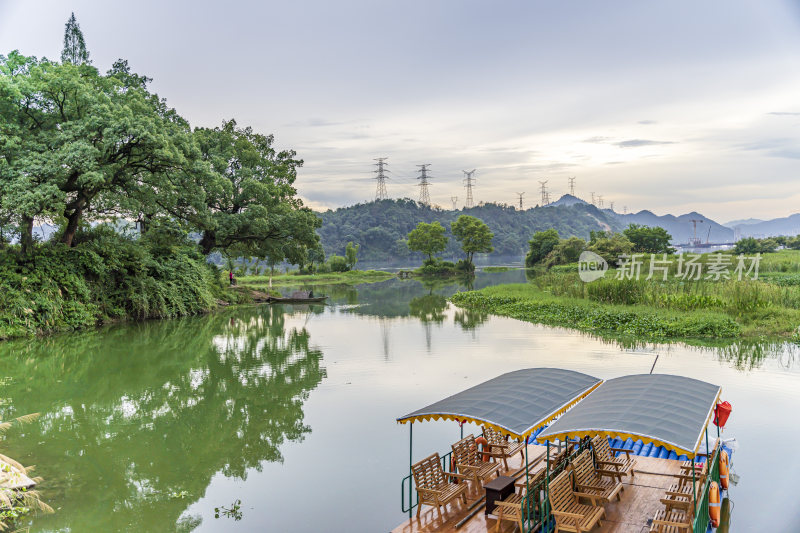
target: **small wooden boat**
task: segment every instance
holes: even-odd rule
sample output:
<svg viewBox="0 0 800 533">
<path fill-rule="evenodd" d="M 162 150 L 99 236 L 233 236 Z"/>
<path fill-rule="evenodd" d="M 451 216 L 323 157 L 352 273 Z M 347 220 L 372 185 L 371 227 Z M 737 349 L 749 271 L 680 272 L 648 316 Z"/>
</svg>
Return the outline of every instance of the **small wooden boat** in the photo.
<svg viewBox="0 0 800 533">
<path fill-rule="evenodd" d="M 315 297 L 298 298 L 294 297 L 271 297 L 267 300 L 269 304 L 270 303 L 321 303 L 325 301 L 328 297 L 327 296 Z"/>
</svg>

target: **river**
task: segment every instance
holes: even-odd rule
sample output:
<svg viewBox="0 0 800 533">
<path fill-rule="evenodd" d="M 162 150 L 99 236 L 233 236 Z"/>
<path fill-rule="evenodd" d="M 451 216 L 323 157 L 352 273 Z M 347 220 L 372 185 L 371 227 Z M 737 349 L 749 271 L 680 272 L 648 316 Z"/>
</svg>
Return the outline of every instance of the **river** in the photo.
<svg viewBox="0 0 800 533">
<path fill-rule="evenodd" d="M 0 344 L 1 418 L 36 412 L 42 415 L 35 423 L 9 430 L 1 452 L 36 468 L 43 497 L 57 512 L 33 520 L 32 532 L 129 531 L 353 531 L 386 532 L 405 519 L 400 510 L 400 480 L 408 471 L 408 426 L 397 425 L 394 418 L 507 371 L 536 366 L 557 366 L 607 378 L 649 371 L 658 353 L 655 372 L 679 374 L 718 383 L 734 409 L 724 437 L 737 437 L 739 448 L 732 460 L 740 484 L 731 488 L 733 531 L 796 531 L 800 516 L 795 494 L 800 458 L 794 448 L 800 434 L 796 411 L 800 403 L 800 347 L 770 342 L 698 348 L 682 344 L 645 345 L 601 339 L 565 329 L 545 327 L 453 308 L 444 299 L 462 286 L 453 283 L 424 285 L 416 281 L 391 280 L 357 287 L 314 287 L 314 292 L 331 294 L 330 306 L 263 306 L 229 309 L 207 316 L 104 327 L 94 331 Z M 414 424 L 414 459 L 449 448 L 460 432 L 451 421 Z M 524 280 L 521 270 L 502 273 L 479 273 L 474 286 Z"/>
</svg>

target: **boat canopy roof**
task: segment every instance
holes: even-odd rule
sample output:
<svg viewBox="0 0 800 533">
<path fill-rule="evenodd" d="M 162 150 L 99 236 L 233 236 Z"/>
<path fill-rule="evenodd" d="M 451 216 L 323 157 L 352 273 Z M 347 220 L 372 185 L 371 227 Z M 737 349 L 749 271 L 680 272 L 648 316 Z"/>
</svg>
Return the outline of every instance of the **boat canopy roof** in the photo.
<svg viewBox="0 0 800 533">
<path fill-rule="evenodd" d="M 663 374 L 626 376 L 607 380 L 576 406 L 539 434 L 538 440 L 551 440 L 600 435 L 611 437 L 641 439 L 645 442 L 663 446 L 678 453 L 693 457 L 697 455 L 703 434 L 709 423 L 721 391 L 719 386 L 690 378 Z"/>
<path fill-rule="evenodd" d="M 472 422 L 487 425 L 509 436 L 519 438 L 526 437 L 569 409 L 602 383 L 601 379 L 575 371 L 553 368 L 529 368 L 506 373 L 396 419 L 399 423 L 444 419 Z"/>
</svg>

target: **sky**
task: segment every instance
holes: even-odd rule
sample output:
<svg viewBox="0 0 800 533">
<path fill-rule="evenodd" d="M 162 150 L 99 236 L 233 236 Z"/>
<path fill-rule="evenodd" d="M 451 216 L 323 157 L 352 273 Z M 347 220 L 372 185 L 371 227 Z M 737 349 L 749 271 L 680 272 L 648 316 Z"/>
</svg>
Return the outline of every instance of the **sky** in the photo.
<svg viewBox="0 0 800 533">
<path fill-rule="evenodd" d="M 59 59 L 65 22 L 74 10 L 95 65 L 103 72 L 118 58 L 126 58 L 134 71 L 154 78 L 151 87 L 194 126 L 215 126 L 230 118 L 274 136 L 277 147 L 294 149 L 304 161 L 296 183 L 301 198 L 317 210 L 372 200 L 376 192 L 374 157 L 388 157 L 388 196 L 419 198 L 417 164 L 430 164 L 430 201 L 445 208 L 464 205 L 463 170 L 476 169 L 475 201 L 517 204 L 520 191 L 526 208 L 541 202 L 539 181 L 545 181 L 553 200 L 568 191 L 568 177 L 575 177 L 575 194 L 588 200 L 593 192 L 619 212 L 647 209 L 659 214 L 697 211 L 721 222 L 749 217 L 776 218 L 800 211 L 800 1 L 580 1 L 360 0 L 228 1 L 72 1 L 0 0 L 0 54 L 16 49 L 25 54 Z"/>
</svg>

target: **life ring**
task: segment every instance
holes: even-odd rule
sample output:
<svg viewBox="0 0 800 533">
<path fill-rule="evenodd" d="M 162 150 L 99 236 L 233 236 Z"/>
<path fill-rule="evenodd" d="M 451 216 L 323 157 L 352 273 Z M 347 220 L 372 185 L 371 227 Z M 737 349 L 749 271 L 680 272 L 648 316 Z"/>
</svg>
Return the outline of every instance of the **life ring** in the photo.
<svg viewBox="0 0 800 533">
<path fill-rule="evenodd" d="M 718 485 L 716 482 L 712 482 L 709 491 L 709 515 L 713 527 L 717 528 L 720 522 L 721 505 Z"/>
<path fill-rule="evenodd" d="M 729 485 L 729 458 L 727 453 L 724 449 L 720 452 L 719 469 L 720 485 L 722 489 L 727 490 Z"/>
<path fill-rule="evenodd" d="M 482 462 L 488 462 L 490 458 L 488 451 L 488 442 L 486 438 L 482 436 L 478 436 L 475 440 L 476 445 L 481 445 L 483 453 L 482 456 Z"/>
</svg>

